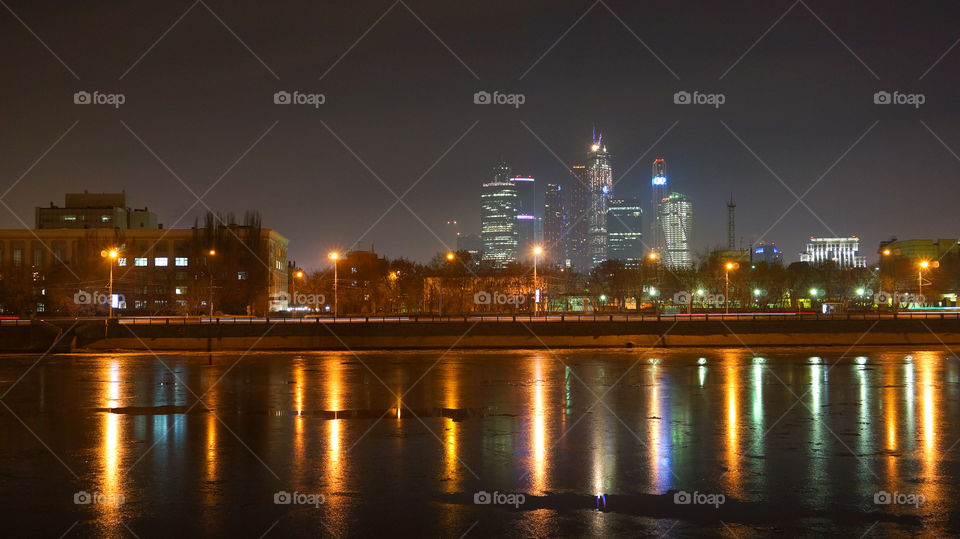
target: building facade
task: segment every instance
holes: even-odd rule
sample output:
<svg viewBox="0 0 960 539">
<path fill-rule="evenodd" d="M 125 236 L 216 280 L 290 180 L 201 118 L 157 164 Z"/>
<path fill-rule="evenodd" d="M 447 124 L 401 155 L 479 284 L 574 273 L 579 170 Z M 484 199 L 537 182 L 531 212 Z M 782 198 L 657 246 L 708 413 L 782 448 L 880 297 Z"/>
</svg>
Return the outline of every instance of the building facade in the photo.
<svg viewBox="0 0 960 539">
<path fill-rule="evenodd" d="M 783 260 L 782 255 L 782 251 L 772 243 L 766 244 L 761 242 L 753 246 L 751 254 L 751 262 L 756 263 L 764 262 L 770 265 L 782 265 Z"/>
<path fill-rule="evenodd" d="M 545 252 L 543 259 L 549 264 L 556 266 L 563 266 L 566 257 L 564 232 L 565 228 L 565 211 L 562 187 L 558 184 L 547 184 L 544 196 L 543 231 L 543 248 Z"/>
<path fill-rule="evenodd" d="M 536 184 L 534 177 L 517 175 L 510 179 L 515 184 L 518 204 L 517 213 L 518 245 L 518 255 L 521 260 L 532 260 L 533 247 L 539 243 L 537 235 Z"/>
<path fill-rule="evenodd" d="M 630 199 L 612 199 L 608 214 L 608 253 L 609 259 L 622 261 L 628 266 L 641 266 L 644 255 L 644 248 L 642 238 L 642 206 L 637 198 Z"/>
<path fill-rule="evenodd" d="M 689 247 L 692 215 L 692 205 L 685 196 L 679 193 L 673 192 L 662 200 L 660 204 L 660 219 L 663 232 L 665 245 L 662 255 L 663 264 L 669 268 L 692 268 L 692 255 Z"/>
<path fill-rule="evenodd" d="M 590 180 L 587 168 L 582 165 L 574 165 L 571 170 L 571 180 L 567 202 L 566 231 L 566 259 L 563 264 L 579 272 L 587 271 L 590 267 L 590 263 L 588 239 L 589 223 L 588 217 L 590 206 Z"/>
<path fill-rule="evenodd" d="M 607 214 L 613 194 L 613 185 L 611 161 L 611 157 L 600 135 L 591 145 L 587 163 L 589 182 L 590 204 L 588 218 L 589 263 L 592 268 L 608 259 L 607 233 Z"/>
<path fill-rule="evenodd" d="M 652 250 L 662 257 L 666 247 L 663 224 L 661 218 L 661 206 L 662 202 L 667 196 L 667 179 L 665 169 L 665 160 L 662 158 L 658 158 L 653 161 L 652 167 L 651 188 L 652 192 L 651 207 L 651 214 L 653 218 L 651 221 L 651 237 L 649 241 Z"/>
<path fill-rule="evenodd" d="M 510 170 L 506 163 L 501 162 L 494 168 L 492 180 L 482 184 L 481 201 L 481 234 L 483 245 L 482 259 L 494 267 L 503 267 L 518 259 L 519 237 L 518 223 L 519 201 L 516 185 L 510 178 Z"/>
<path fill-rule="evenodd" d="M 949 255 L 960 255 L 960 245 L 957 238 L 941 239 L 929 239 L 899 240 L 893 239 L 881 242 L 877 253 L 882 256 L 901 256 L 907 258 L 919 260 L 940 260 Z"/>
<path fill-rule="evenodd" d="M 839 268 L 851 268 L 866 267 L 866 257 L 859 255 L 860 239 L 854 236 L 839 238 L 818 238 L 811 236 L 805 253 L 801 253 L 801 261 L 813 264 L 821 264 L 828 261 L 833 261 Z"/>
<path fill-rule="evenodd" d="M 65 195 L 65 203 L 63 207 L 59 207 L 50 202 L 49 207 L 35 207 L 35 229 L 97 229 L 101 228 L 114 229 L 157 229 L 162 227 L 158 224 L 156 214 L 146 209 L 132 209 L 128 207 L 125 193 L 69 193 Z"/>
</svg>

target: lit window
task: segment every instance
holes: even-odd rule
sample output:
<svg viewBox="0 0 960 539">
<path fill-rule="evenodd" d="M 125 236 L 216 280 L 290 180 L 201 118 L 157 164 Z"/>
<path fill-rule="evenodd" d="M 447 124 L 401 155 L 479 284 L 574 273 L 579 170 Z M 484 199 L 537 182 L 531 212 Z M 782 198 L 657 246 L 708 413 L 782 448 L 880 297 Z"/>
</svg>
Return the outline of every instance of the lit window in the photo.
<svg viewBox="0 0 960 539">
<path fill-rule="evenodd" d="M 74 215 L 65 215 L 64 217 L 63 215 L 63 220 L 69 222 L 75 222 L 77 219 L 78 218 Z"/>
<path fill-rule="evenodd" d="M 111 221 L 111 217 L 108 215 L 101 215 L 101 221 L 105 223 Z"/>
<path fill-rule="evenodd" d="M 126 266 L 127 264 L 127 259 L 122 257 L 120 258 L 118 258 L 118 266 Z"/>
<path fill-rule="evenodd" d="M 178 266 L 184 267 L 188 265 L 188 258 L 186 257 L 176 257 L 175 260 L 175 265 Z"/>
<path fill-rule="evenodd" d="M 182 295 L 186 294 L 186 287 L 176 287 L 175 290 L 175 294 L 178 295 Z"/>
<path fill-rule="evenodd" d="M 134 265 L 139 267 L 143 267 L 148 265 L 148 259 L 145 257 L 136 257 L 134 261 Z"/>
<path fill-rule="evenodd" d="M 159 267 L 166 267 L 168 264 L 168 258 L 166 257 L 155 257 L 154 262 L 154 266 Z"/>
<path fill-rule="evenodd" d="M 240 280 L 246 280 L 248 275 L 247 272 L 241 271 L 237 273 L 237 279 Z"/>
</svg>

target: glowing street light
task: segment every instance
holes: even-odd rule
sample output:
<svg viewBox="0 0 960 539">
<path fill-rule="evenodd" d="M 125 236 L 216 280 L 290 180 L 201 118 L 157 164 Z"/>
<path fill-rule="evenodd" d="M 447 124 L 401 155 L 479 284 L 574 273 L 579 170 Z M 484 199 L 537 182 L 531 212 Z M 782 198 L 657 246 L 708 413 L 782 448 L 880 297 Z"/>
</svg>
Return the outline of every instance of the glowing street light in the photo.
<svg viewBox="0 0 960 539">
<path fill-rule="evenodd" d="M 338 282 L 337 273 L 337 262 L 340 256 L 338 252 L 334 251 L 334 252 L 329 253 L 328 257 L 333 261 L 334 269 L 334 318 L 336 318 L 338 314 L 338 299 L 337 280 Z"/>
<path fill-rule="evenodd" d="M 863 297 L 865 294 L 865 289 L 861 287 L 857 289 L 856 292 L 858 296 Z"/>
<path fill-rule="evenodd" d="M 303 279 L 305 274 L 302 270 L 296 270 L 292 275 L 293 278 L 291 282 L 292 287 L 291 294 L 291 300 L 292 306 L 296 306 L 296 279 Z"/>
<path fill-rule="evenodd" d="M 534 314 L 536 315 L 538 311 L 538 302 L 539 298 L 537 295 L 538 288 L 537 271 L 537 265 L 539 256 L 542 254 L 543 250 L 541 246 L 537 245 L 532 250 L 534 257 L 533 277 L 534 299 Z"/>
<path fill-rule="evenodd" d="M 438 316 L 442 318 L 442 294 L 443 290 L 442 285 L 442 276 L 438 276 L 439 292 Z M 453 252 L 449 252 L 444 256 L 448 262 L 455 260 L 455 255 Z"/>
<path fill-rule="evenodd" d="M 210 262 L 208 257 L 207 264 L 207 268 L 209 277 L 208 294 L 208 316 L 212 321 L 213 315 L 213 273 Z M 217 254 L 215 249 L 210 249 L 207 256 L 212 257 Z"/>
<path fill-rule="evenodd" d="M 109 304 L 108 309 L 108 318 L 112 318 L 113 300 L 113 261 L 118 258 L 119 252 L 118 248 L 111 248 L 110 250 L 101 250 L 101 256 L 108 259 L 109 267 L 109 293 L 108 291 L 109 296 L 108 300 Z"/>
<path fill-rule="evenodd" d="M 921 301 L 922 295 L 923 278 L 922 275 L 924 269 L 933 268 L 939 268 L 939 261 L 935 261 L 931 262 L 926 260 L 924 260 L 919 263 L 918 278 L 918 298 L 918 302 Z"/>
<path fill-rule="evenodd" d="M 735 270 L 739 269 L 739 263 L 733 262 L 727 262 L 724 267 L 725 271 L 725 294 L 724 298 L 725 306 L 725 311 L 728 315 L 729 311 L 729 272 Z"/>
</svg>

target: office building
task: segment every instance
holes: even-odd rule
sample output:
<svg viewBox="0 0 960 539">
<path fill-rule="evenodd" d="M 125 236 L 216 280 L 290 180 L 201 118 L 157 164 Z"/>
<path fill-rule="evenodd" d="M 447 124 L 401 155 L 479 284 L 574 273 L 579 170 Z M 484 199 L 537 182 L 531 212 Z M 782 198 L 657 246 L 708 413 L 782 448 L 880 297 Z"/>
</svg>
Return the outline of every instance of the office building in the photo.
<svg viewBox="0 0 960 539">
<path fill-rule="evenodd" d="M 518 227 L 519 203 L 516 183 L 509 178 L 510 169 L 503 161 L 494 167 L 491 180 L 482 184 L 481 203 L 481 234 L 483 245 L 482 259 L 494 267 L 503 267 L 518 259 L 519 233 Z"/>
<path fill-rule="evenodd" d="M 537 227 L 536 189 L 535 179 L 529 176 L 517 175 L 509 180 L 515 184 L 517 195 L 517 205 L 518 255 L 520 259 L 532 261 L 532 249 L 538 244 Z"/>
<path fill-rule="evenodd" d="M 588 237 L 589 225 L 588 216 L 590 205 L 589 174 L 586 167 L 582 165 L 573 165 L 571 172 L 569 195 L 567 199 L 566 231 L 567 253 L 564 265 L 573 269 L 578 272 L 588 271 L 590 267 L 590 260 L 588 248 Z"/>
<path fill-rule="evenodd" d="M 840 238 L 818 238 L 811 236 L 805 253 L 801 253 L 801 262 L 807 262 L 813 264 L 820 264 L 831 261 L 841 268 L 849 268 L 866 267 L 865 257 L 859 254 L 860 239 L 855 236 Z"/>
<path fill-rule="evenodd" d="M 903 257 L 915 260 L 940 260 L 948 256 L 960 256 L 960 246 L 957 238 L 941 239 L 934 240 L 929 239 L 899 240 L 893 237 L 893 239 L 881 242 L 877 253 L 883 258 L 890 257 Z"/>
<path fill-rule="evenodd" d="M 651 188 L 652 192 L 651 207 L 651 214 L 653 218 L 651 221 L 651 237 L 649 241 L 652 250 L 660 256 L 662 256 L 666 248 L 666 243 L 664 233 L 663 224 L 661 220 L 661 204 L 663 200 L 667 198 L 667 179 L 665 169 L 665 161 L 662 157 L 654 160 L 652 167 Z"/>
<path fill-rule="evenodd" d="M 613 183 L 610 156 L 600 134 L 591 144 L 586 167 L 589 179 L 590 206 L 588 216 L 588 243 L 590 267 L 594 267 L 608 259 L 607 236 L 607 213 L 613 193 Z"/>
<path fill-rule="evenodd" d="M 156 214 L 146 209 L 132 209 L 128 207 L 125 193 L 90 193 L 86 191 L 82 193 L 66 193 L 64 207 L 59 207 L 50 202 L 49 207 L 35 207 L 35 229 L 156 229 L 163 228 L 158 224 Z"/>
<path fill-rule="evenodd" d="M 609 259 L 622 261 L 628 266 L 640 266 L 643 260 L 644 252 L 642 237 L 642 210 L 640 202 L 636 197 L 631 199 L 613 199 L 608 210 L 608 253 Z"/>
<path fill-rule="evenodd" d="M 755 264 L 757 263 L 764 262 L 770 265 L 782 265 L 782 251 L 772 243 L 766 244 L 761 242 L 753 246 L 751 256 L 751 262 Z"/>
<path fill-rule="evenodd" d="M 565 216 L 562 186 L 558 184 L 547 184 L 544 196 L 543 231 L 543 247 L 544 251 L 543 260 L 550 264 L 557 266 L 562 266 L 566 258 L 564 233 L 565 229 Z"/>
<path fill-rule="evenodd" d="M 679 193 L 673 192 L 661 201 L 659 218 L 661 222 L 665 245 L 662 255 L 663 264 L 669 268 L 692 268 L 692 255 L 689 247 L 692 215 L 692 206 L 685 196 Z"/>
</svg>

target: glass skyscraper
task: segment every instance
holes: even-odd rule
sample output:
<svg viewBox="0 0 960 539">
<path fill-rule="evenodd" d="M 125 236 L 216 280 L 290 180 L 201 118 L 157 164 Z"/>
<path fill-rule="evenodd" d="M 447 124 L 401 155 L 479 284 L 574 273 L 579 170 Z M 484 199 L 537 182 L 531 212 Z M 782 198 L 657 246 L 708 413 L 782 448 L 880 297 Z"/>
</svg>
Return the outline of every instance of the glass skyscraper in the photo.
<svg viewBox="0 0 960 539">
<path fill-rule="evenodd" d="M 650 243 L 652 250 L 662 257 L 666 248 L 666 242 L 664 234 L 663 224 L 661 220 L 661 210 L 660 206 L 662 202 L 667 196 L 667 179 L 665 171 L 665 160 L 662 158 L 658 158 L 653 161 L 652 169 L 651 186 L 652 190 L 651 211 L 653 218 L 651 222 L 651 236 Z"/>
<path fill-rule="evenodd" d="M 689 246 L 692 214 L 692 206 L 685 196 L 679 193 L 674 192 L 661 200 L 659 217 L 665 240 L 665 248 L 662 254 L 663 265 L 670 268 L 692 268 L 692 258 Z"/>
<path fill-rule="evenodd" d="M 643 260 L 642 223 L 642 210 L 640 202 L 636 197 L 631 199 L 613 199 L 608 210 L 608 255 L 610 260 L 620 260 L 628 266 L 639 266 Z"/>
<path fill-rule="evenodd" d="M 566 257 L 565 264 L 578 272 L 587 271 L 590 267 L 590 263 L 588 247 L 588 237 L 589 223 L 588 218 L 590 206 L 589 173 L 584 165 L 574 165 L 571 171 L 572 178 L 570 182 L 569 196 L 567 200 L 566 231 Z"/>
<path fill-rule="evenodd" d="M 560 266 L 564 264 L 566 256 L 564 247 L 565 211 L 563 199 L 563 192 L 560 184 L 547 184 L 544 196 L 543 235 L 544 260 L 553 265 Z"/>
<path fill-rule="evenodd" d="M 495 267 L 504 267 L 509 263 L 517 260 L 519 241 L 518 217 L 519 213 L 519 198 L 516 185 L 510 178 L 510 168 L 502 161 L 494 169 L 491 181 L 483 183 L 481 197 L 481 235 L 483 246 L 483 260 L 491 263 Z"/>
<path fill-rule="evenodd" d="M 612 198 L 613 190 L 612 170 L 610 162 L 610 155 L 602 141 L 602 134 L 598 139 L 594 140 L 590 148 L 587 165 L 589 181 L 590 203 L 588 218 L 589 263 L 592 268 L 608 259 L 607 236 L 607 212 Z"/>
</svg>

